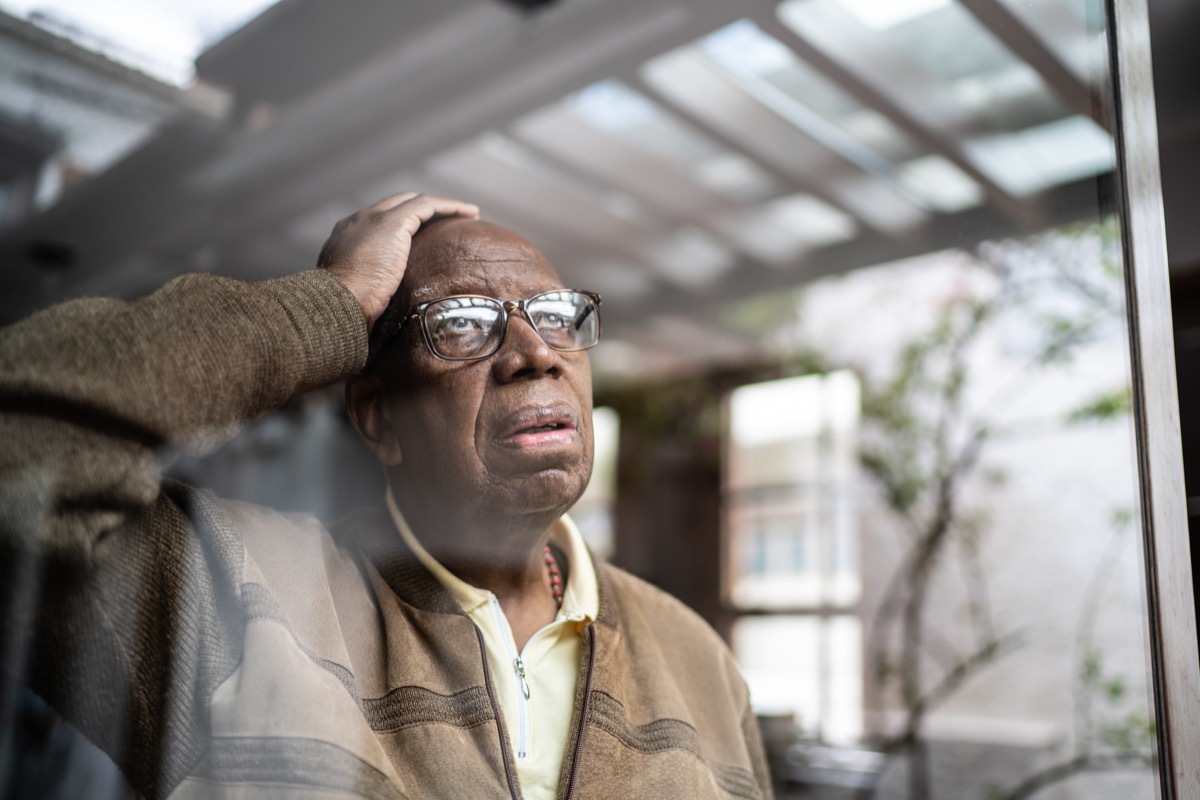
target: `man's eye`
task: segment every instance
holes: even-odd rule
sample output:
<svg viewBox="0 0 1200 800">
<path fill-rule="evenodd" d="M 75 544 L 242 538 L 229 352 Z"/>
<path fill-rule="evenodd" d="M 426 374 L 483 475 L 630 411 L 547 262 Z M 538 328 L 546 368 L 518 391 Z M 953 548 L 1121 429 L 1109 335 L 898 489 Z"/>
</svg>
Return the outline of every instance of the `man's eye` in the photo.
<svg viewBox="0 0 1200 800">
<path fill-rule="evenodd" d="M 571 317 L 563 314 L 551 312 L 541 312 L 536 315 L 536 322 L 538 327 L 542 329 L 565 329 L 571 326 Z"/>
<path fill-rule="evenodd" d="M 446 317 L 438 321 L 437 328 L 438 332 L 443 333 L 462 333 L 474 330 L 478 330 L 482 327 L 480 321 L 465 317 Z"/>
</svg>

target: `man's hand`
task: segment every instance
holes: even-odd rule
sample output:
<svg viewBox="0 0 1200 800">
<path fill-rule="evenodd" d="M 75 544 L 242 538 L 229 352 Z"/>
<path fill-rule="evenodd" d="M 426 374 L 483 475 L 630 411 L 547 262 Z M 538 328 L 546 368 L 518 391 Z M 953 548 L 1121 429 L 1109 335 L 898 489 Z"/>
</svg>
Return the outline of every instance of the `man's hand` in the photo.
<svg viewBox="0 0 1200 800">
<path fill-rule="evenodd" d="M 317 267 L 325 268 L 342 282 L 358 300 L 366 316 L 369 329 L 386 309 L 405 272 L 413 237 L 421 225 L 436 216 L 459 216 L 478 218 L 480 209 L 475 205 L 451 199 L 408 192 L 390 196 L 339 221 L 322 248 Z"/>
</svg>

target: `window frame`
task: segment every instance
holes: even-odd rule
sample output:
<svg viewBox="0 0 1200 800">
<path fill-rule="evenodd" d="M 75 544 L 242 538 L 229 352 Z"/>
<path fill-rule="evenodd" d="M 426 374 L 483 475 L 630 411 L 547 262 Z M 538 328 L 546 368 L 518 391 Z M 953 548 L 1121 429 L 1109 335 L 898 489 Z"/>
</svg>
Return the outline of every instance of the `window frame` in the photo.
<svg viewBox="0 0 1200 800">
<path fill-rule="evenodd" d="M 1134 410 L 1147 581 L 1147 604 L 1163 797 L 1170 800 L 1200 797 L 1200 773 L 1194 767 L 1200 760 L 1200 670 L 1176 380 L 1168 265 L 1151 58 L 1148 0 L 1105 0 L 1113 98 L 1117 199 L 1122 226 L 1122 241 L 1127 292 Z"/>
</svg>

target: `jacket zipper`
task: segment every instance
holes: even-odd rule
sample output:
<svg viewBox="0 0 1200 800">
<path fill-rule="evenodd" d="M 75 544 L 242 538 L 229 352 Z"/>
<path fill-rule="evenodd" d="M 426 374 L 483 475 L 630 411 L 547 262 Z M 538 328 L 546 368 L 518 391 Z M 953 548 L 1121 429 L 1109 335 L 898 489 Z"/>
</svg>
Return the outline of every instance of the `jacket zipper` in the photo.
<svg viewBox="0 0 1200 800">
<path fill-rule="evenodd" d="M 482 658 L 486 690 L 497 722 L 503 766 L 512 800 L 521 800 L 521 795 L 514 765 L 510 746 L 502 715 L 499 701 L 495 693 L 495 689 L 488 660 L 486 646 L 481 629 L 476 626 L 476 632 Z"/>
<path fill-rule="evenodd" d="M 588 639 L 588 661 L 582 707 L 580 713 L 579 725 L 576 735 L 571 760 L 571 768 L 565 800 L 572 800 L 576 788 L 580 756 L 589 714 L 596 654 L 595 628 L 594 623 L 587 626 Z"/>
<path fill-rule="evenodd" d="M 526 678 L 525 665 L 520 655 L 516 651 L 510 627 L 494 595 L 490 595 L 489 601 L 513 669 L 513 676 L 516 689 L 516 700 L 518 713 L 517 736 L 517 759 L 528 758 L 530 745 L 529 739 L 530 715 L 529 707 L 530 693 L 529 685 Z"/>
</svg>

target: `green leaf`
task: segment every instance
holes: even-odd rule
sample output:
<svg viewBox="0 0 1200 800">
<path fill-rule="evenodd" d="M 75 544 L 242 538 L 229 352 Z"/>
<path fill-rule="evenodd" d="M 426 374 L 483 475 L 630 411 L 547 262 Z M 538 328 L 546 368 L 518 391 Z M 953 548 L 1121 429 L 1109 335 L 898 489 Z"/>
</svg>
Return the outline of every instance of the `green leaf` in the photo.
<svg viewBox="0 0 1200 800">
<path fill-rule="evenodd" d="M 1127 507 L 1113 508 L 1110 519 L 1111 524 L 1115 527 L 1123 527 L 1130 524 L 1134 518 L 1134 509 Z"/>
<path fill-rule="evenodd" d="M 1109 723 L 1100 727 L 1099 738 L 1102 743 L 1114 749 L 1129 753 L 1152 753 L 1156 738 L 1156 732 L 1153 720 L 1142 711 L 1132 711 L 1118 721 Z"/>
<path fill-rule="evenodd" d="M 1099 684 L 1102 673 L 1101 662 L 1099 653 L 1094 648 L 1088 652 L 1083 661 L 1082 670 L 1082 676 L 1086 685 L 1094 687 Z"/>
<path fill-rule="evenodd" d="M 1066 418 L 1067 424 L 1077 424 L 1090 421 L 1106 421 L 1130 413 L 1132 409 L 1132 399 L 1130 390 L 1128 386 L 1123 386 L 1094 397 L 1069 413 Z"/>
<path fill-rule="evenodd" d="M 995 487 L 1000 487 L 1007 484 L 1010 476 L 1008 472 L 1002 468 L 998 467 L 990 467 L 983 470 L 982 477 L 985 482 Z"/>
</svg>

